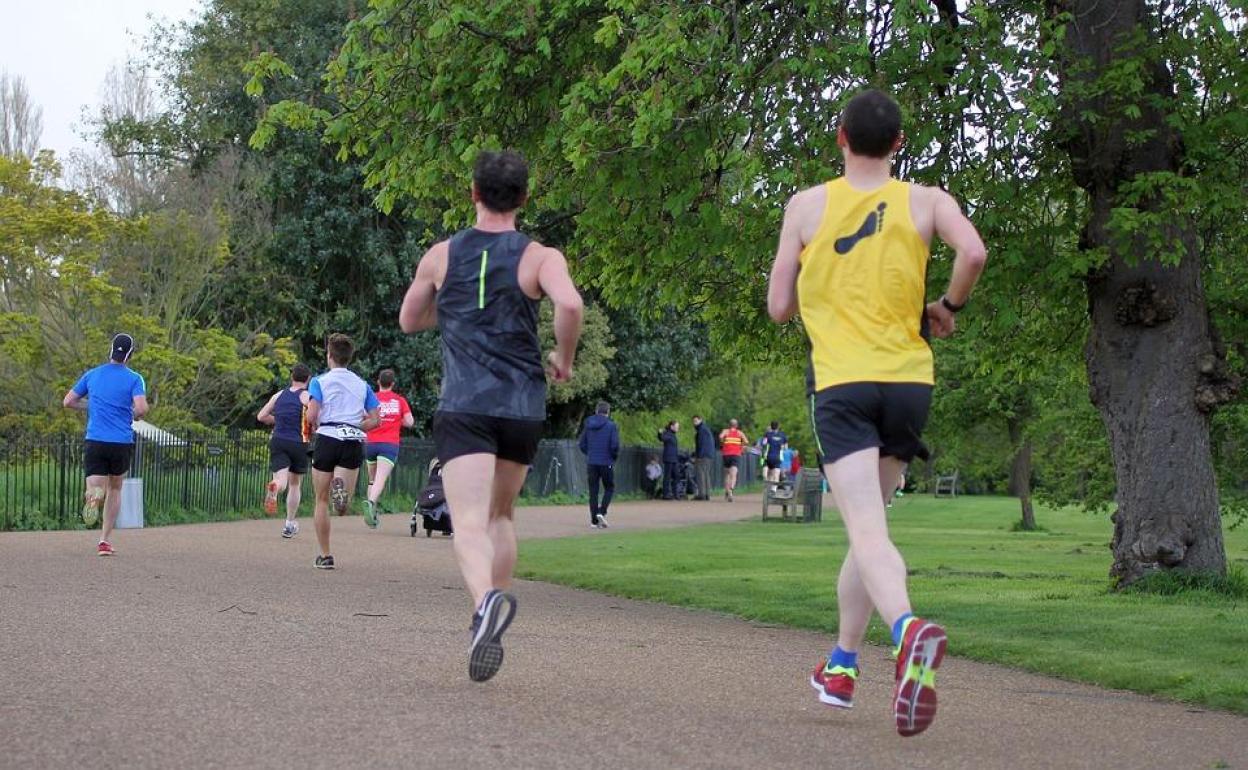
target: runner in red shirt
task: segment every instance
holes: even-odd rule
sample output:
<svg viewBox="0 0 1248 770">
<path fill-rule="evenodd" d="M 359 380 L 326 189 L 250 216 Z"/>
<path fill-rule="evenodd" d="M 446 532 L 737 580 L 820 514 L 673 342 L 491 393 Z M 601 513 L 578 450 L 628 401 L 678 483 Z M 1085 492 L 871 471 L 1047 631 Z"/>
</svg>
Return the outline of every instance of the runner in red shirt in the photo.
<svg viewBox="0 0 1248 770">
<path fill-rule="evenodd" d="M 377 503 L 385 488 L 388 478 L 397 462 L 399 454 L 401 428 L 414 426 L 414 418 L 406 399 L 393 391 L 395 372 L 390 369 L 383 369 L 378 376 L 378 393 L 380 426 L 367 433 L 366 460 L 369 482 L 366 504 L 366 523 L 371 528 L 376 528 L 379 523 Z"/>
<path fill-rule="evenodd" d="M 729 421 L 729 428 L 722 431 L 719 438 L 722 449 L 724 472 L 725 497 L 730 503 L 734 498 L 733 493 L 736 485 L 742 453 L 749 442 L 745 434 L 739 429 L 737 420 L 733 419 Z"/>
</svg>

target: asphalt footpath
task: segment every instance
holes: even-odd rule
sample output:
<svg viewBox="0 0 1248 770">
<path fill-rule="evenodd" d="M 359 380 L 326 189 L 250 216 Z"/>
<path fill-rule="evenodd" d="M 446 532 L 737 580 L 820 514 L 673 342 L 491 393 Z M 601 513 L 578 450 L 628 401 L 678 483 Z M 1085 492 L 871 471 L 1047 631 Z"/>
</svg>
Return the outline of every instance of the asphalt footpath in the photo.
<svg viewBox="0 0 1248 770">
<path fill-rule="evenodd" d="M 906 740 L 894 733 L 889 706 L 893 666 L 884 648 L 867 649 L 854 709 L 845 712 L 822 706 L 807 682 L 811 668 L 832 643 L 827 635 L 762 625 L 727 616 L 639 602 L 534 582 L 518 582 L 519 614 L 505 638 L 506 659 L 498 677 L 483 685 L 469 682 L 465 663 L 470 609 L 447 538 L 409 537 L 406 516 L 387 516 L 378 531 L 368 531 L 358 517 L 334 519 L 335 572 L 314 570 L 315 541 L 309 519 L 295 540 L 280 539 L 280 519 L 119 531 L 113 559 L 94 556 L 95 532 L 0 533 L 0 768 L 841 768 L 1248 768 L 1248 719 L 958 659 L 947 659 L 939 674 L 940 713 L 933 728 Z M 734 520 L 757 513 L 756 501 L 621 504 L 613 508 L 611 530 L 592 530 L 581 508 L 520 508 L 520 538 L 568 536 L 610 538 L 623 531 Z"/>
</svg>

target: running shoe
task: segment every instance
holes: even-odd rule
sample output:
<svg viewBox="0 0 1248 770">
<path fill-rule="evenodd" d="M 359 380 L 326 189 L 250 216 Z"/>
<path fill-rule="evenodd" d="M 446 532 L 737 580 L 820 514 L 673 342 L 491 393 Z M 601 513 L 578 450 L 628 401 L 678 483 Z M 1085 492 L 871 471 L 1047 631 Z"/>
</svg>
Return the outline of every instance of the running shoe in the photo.
<svg viewBox="0 0 1248 770">
<path fill-rule="evenodd" d="M 314 565 L 317 569 L 330 570 L 335 569 L 334 557 L 332 555 L 322 556 L 318 555 L 315 560 Z"/>
<path fill-rule="evenodd" d="M 915 617 L 908 620 L 903 630 L 902 641 L 897 651 L 896 684 L 894 695 L 894 710 L 897 729 L 902 736 L 913 736 L 926 730 L 934 720 L 937 708 L 937 699 L 935 687 L 935 674 L 941 663 L 947 646 L 947 634 L 939 624 Z"/>
<path fill-rule="evenodd" d="M 94 526 L 99 520 L 100 515 L 100 511 L 105 499 L 105 491 L 98 487 L 90 487 L 85 491 L 84 502 L 84 506 L 82 510 L 82 519 L 85 526 L 89 528 Z"/>
<path fill-rule="evenodd" d="M 606 514 L 600 514 L 597 519 L 599 527 L 605 529 L 609 527 Z"/>
<path fill-rule="evenodd" d="M 365 500 L 365 515 L 364 519 L 367 526 L 373 529 L 377 528 L 379 524 L 379 519 L 376 505 L 373 501 Z"/>
<path fill-rule="evenodd" d="M 111 556 L 115 555 L 114 548 L 106 541 L 100 541 L 97 547 L 97 556 Z"/>
<path fill-rule="evenodd" d="M 268 515 L 274 515 L 277 511 L 277 500 L 278 494 L 276 482 L 271 481 L 266 484 L 266 490 L 263 505 L 264 512 Z"/>
<path fill-rule="evenodd" d="M 494 676 L 501 666 L 504 656 L 501 638 L 515 616 L 517 606 L 516 597 L 493 588 L 485 597 L 479 614 L 474 614 L 471 630 L 472 634 L 469 655 L 469 674 L 472 681 L 485 682 Z"/>
<path fill-rule="evenodd" d="M 335 477 L 331 483 L 331 498 L 334 509 L 338 515 L 345 515 L 349 501 L 349 495 L 344 480 L 339 477 Z"/>
<path fill-rule="evenodd" d="M 810 680 L 812 687 L 818 691 L 820 702 L 830 706 L 847 709 L 852 708 L 854 688 L 859 674 L 858 667 L 849 668 L 842 666 L 832 666 L 825 662 L 815 669 Z"/>
<path fill-rule="evenodd" d="M 297 522 L 287 521 L 284 526 L 281 536 L 286 539 L 292 538 L 297 535 L 299 530 Z"/>
</svg>

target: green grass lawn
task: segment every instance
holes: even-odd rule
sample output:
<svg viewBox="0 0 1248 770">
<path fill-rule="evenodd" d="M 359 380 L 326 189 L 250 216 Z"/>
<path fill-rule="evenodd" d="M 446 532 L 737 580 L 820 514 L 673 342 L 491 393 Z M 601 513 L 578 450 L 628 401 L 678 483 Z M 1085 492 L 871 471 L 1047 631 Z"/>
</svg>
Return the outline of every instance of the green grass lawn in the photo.
<svg viewBox="0 0 1248 770">
<path fill-rule="evenodd" d="M 976 497 L 942 501 L 925 496 L 900 499 L 891 512 L 892 533 L 911 570 L 910 589 L 914 609 L 948 626 L 951 654 L 1248 714 L 1248 598 L 1243 591 L 1243 573 L 1248 563 L 1248 527 L 1226 532 L 1228 556 L 1240 590 L 1230 594 L 1194 589 L 1170 596 L 1109 592 L 1111 524 L 1107 516 L 1066 509 L 1036 511 L 1043 532 L 1011 532 L 1019 508 L 1013 499 Z M 639 599 L 726 612 L 746 618 L 833 633 L 836 628 L 836 576 L 847 545 L 839 521 L 807 525 L 755 521 L 667 530 L 524 542 L 518 575 Z M 869 633 L 872 641 L 886 644 L 889 635 L 877 617 Z"/>
</svg>

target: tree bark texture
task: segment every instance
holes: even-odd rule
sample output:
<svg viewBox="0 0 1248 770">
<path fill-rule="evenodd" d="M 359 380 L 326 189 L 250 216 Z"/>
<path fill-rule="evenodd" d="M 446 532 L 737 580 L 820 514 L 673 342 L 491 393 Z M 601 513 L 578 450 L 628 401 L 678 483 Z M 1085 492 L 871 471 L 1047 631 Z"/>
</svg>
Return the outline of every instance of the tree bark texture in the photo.
<svg viewBox="0 0 1248 770">
<path fill-rule="evenodd" d="M 1060 64 L 1065 141 L 1076 182 L 1088 193 L 1090 214 L 1082 235 L 1082 249 L 1103 249 L 1108 260 L 1087 278 L 1090 330 L 1085 352 L 1091 395 L 1107 429 L 1116 472 L 1117 492 L 1111 575 L 1121 587 L 1159 568 L 1225 573 L 1226 564 L 1209 430 L 1209 414 L 1233 393 L 1209 320 L 1201 273 L 1202 257 L 1193 221 L 1177 211 L 1165 218 L 1164 232 L 1123 234 L 1110 227 L 1111 212 L 1120 207 L 1162 212 L 1161 202 L 1131 198 L 1123 186 L 1145 172 L 1180 172 L 1183 163 L 1181 137 L 1168 121 L 1164 106 L 1173 98 L 1174 80 L 1164 61 L 1145 50 L 1156 23 L 1145 0 L 1070 0 L 1050 3 L 1050 10 L 1069 12 Z M 1144 92 L 1127 99 L 1109 92 L 1098 79 L 1126 57 L 1143 58 Z M 1178 251 L 1178 259 L 1163 260 L 1162 248 Z"/>
<path fill-rule="evenodd" d="M 1011 463 L 1010 484 L 1010 493 L 1019 498 L 1021 513 L 1021 530 L 1032 531 L 1037 529 L 1031 492 L 1032 458 L 1032 446 L 1030 437 L 1025 435 L 1022 418 L 1015 417 L 1008 420 L 1008 431 L 1014 453 Z"/>
</svg>

